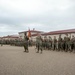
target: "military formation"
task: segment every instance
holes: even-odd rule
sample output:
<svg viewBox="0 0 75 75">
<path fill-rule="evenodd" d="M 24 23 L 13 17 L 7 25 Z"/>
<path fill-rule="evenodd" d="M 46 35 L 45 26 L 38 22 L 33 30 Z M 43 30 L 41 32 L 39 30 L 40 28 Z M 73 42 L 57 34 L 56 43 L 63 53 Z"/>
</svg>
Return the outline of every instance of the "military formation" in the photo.
<svg viewBox="0 0 75 75">
<path fill-rule="evenodd" d="M 75 37 L 73 34 L 72 36 L 70 35 L 69 37 L 67 33 L 62 39 L 63 34 L 62 36 L 61 33 L 57 39 L 55 35 L 53 38 L 49 36 L 42 36 L 41 34 L 37 34 L 36 40 L 34 43 L 31 39 L 30 41 L 29 38 L 28 39 L 26 32 L 24 35 L 24 39 L 19 39 L 11 40 L 7 40 L 1 39 L 0 42 L 1 46 L 5 45 L 4 44 L 18 46 L 23 46 L 25 51 L 25 52 L 29 52 L 28 47 L 29 46 L 34 46 L 35 44 L 36 48 L 37 51 L 35 52 L 38 53 L 40 52 L 41 54 L 43 50 L 49 50 L 58 51 L 62 51 L 69 52 L 67 51 L 71 52 L 75 52 Z"/>
<path fill-rule="evenodd" d="M 1 39 L 0 42 L 1 46 L 6 45 L 19 46 L 23 46 L 23 40 L 21 39 L 9 40 Z"/>
<path fill-rule="evenodd" d="M 69 52 L 67 51 L 71 52 L 75 52 L 75 38 L 73 34 L 72 37 L 70 35 L 69 37 L 67 33 L 66 35 L 63 39 L 61 33 L 58 38 L 58 40 L 55 35 L 54 38 L 52 38 L 49 36 L 50 37 L 44 36 L 44 38 L 41 37 L 43 36 L 39 36 L 39 39 L 37 36 L 36 41 L 36 48 L 39 50 L 36 52 L 39 52 L 40 47 L 42 51 L 43 50 L 49 50 L 58 51 L 62 51 Z"/>
</svg>

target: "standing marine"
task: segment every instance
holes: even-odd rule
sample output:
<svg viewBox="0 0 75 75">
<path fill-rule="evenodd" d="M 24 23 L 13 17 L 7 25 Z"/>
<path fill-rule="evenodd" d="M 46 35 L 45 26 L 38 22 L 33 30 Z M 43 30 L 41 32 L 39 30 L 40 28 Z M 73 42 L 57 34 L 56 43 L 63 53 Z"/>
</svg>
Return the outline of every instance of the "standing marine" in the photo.
<svg viewBox="0 0 75 75">
<path fill-rule="evenodd" d="M 37 52 L 38 54 L 40 49 L 41 51 L 42 54 L 42 41 L 43 43 L 41 35 L 39 33 L 36 38 L 36 44 Z"/>
<path fill-rule="evenodd" d="M 23 52 L 29 52 L 28 47 L 28 41 L 29 39 L 26 32 L 24 34 L 24 44 L 23 44 L 25 51 Z"/>
</svg>

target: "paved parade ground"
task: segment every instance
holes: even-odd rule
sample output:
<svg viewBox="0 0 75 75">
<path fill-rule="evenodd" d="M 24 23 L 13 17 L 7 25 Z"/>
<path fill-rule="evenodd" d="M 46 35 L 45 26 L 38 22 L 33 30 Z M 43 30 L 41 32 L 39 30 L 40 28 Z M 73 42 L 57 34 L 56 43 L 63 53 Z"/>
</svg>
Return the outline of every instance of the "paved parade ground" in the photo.
<svg viewBox="0 0 75 75">
<path fill-rule="evenodd" d="M 25 53 L 24 50 L 24 48 L 22 47 L 13 46 L 9 46 L 5 45 L 7 46 L 3 46 L 1 47 L 0 45 L 0 75 L 75 75 L 75 53 L 71 52 L 73 53 L 67 52 L 63 52 L 59 51 L 61 52 L 53 51 L 43 50 L 43 51 L 42 55 L 41 53 L 36 53 L 36 51 L 34 47 L 29 47 L 29 53 Z"/>
</svg>

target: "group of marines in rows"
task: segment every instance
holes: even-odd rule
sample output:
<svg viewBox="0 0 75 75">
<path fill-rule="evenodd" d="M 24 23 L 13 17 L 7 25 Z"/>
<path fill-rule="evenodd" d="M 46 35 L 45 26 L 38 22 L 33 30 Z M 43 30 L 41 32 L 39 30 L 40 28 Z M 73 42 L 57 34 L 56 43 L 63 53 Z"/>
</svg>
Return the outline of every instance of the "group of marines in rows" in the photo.
<svg viewBox="0 0 75 75">
<path fill-rule="evenodd" d="M 58 40 L 55 35 L 52 39 L 50 36 L 46 36 L 42 37 L 39 33 L 38 35 L 37 33 L 36 40 L 35 42 L 29 40 L 28 36 L 27 38 L 27 33 L 24 33 L 24 40 L 20 40 L 10 41 L 6 41 L 7 44 L 14 45 L 14 44 L 17 45 L 24 46 L 25 52 L 29 52 L 28 47 L 30 44 L 31 46 L 35 45 L 37 47 L 34 49 L 37 49 L 37 52 L 38 54 L 40 49 L 42 54 L 43 49 L 44 50 L 53 50 L 54 52 L 54 50 L 58 51 L 62 51 L 69 52 L 67 51 L 73 52 L 74 51 L 75 53 L 75 37 L 73 34 L 72 36 L 70 35 L 69 37 L 67 33 L 66 35 L 63 39 L 61 33 L 58 38 Z M 2 44 L 0 41 L 1 45 L 3 45 L 3 41 Z M 2 41 L 2 40 L 1 39 L 1 41 Z M 5 42 L 5 41 L 4 40 L 4 42 Z M 36 44 L 34 44 L 34 43 L 35 43 Z"/>
<path fill-rule="evenodd" d="M 38 35 L 36 38 L 36 47 L 38 51 L 37 51 L 38 53 L 40 49 L 42 53 L 42 50 L 46 49 L 51 50 L 55 51 L 53 50 L 59 51 L 63 51 L 68 52 L 68 51 L 72 52 L 75 51 L 75 38 L 73 34 L 72 37 L 70 35 L 69 37 L 67 33 L 66 35 L 63 39 L 61 36 L 61 33 L 58 38 L 58 40 L 55 35 L 53 39 L 49 36 L 50 37 L 44 36 L 44 37 L 43 39 L 41 35 Z"/>
</svg>

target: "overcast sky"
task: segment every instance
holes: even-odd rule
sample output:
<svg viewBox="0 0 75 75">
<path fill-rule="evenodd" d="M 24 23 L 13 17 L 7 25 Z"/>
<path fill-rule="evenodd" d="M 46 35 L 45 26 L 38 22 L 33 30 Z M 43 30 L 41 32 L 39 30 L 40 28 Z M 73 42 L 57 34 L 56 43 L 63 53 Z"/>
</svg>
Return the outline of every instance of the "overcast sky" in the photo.
<svg viewBox="0 0 75 75">
<path fill-rule="evenodd" d="M 75 27 L 75 0 L 0 0 L 0 36 L 12 35 L 13 34 L 19 34 L 17 33 L 23 31 L 28 30 L 28 28 L 32 29 L 35 28 L 35 30 L 39 30 L 47 32 L 52 31 L 58 30 L 69 29 L 74 29 Z"/>
</svg>

